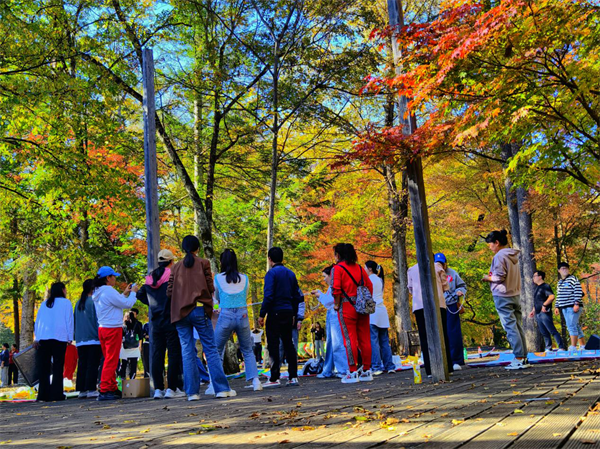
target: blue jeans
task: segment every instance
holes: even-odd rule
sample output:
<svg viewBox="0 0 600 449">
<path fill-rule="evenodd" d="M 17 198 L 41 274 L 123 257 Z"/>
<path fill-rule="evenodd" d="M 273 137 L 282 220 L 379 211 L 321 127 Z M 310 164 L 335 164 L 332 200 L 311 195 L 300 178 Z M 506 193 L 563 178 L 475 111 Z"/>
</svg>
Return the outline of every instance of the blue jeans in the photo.
<svg viewBox="0 0 600 449">
<path fill-rule="evenodd" d="M 527 357 L 527 351 L 526 340 L 522 325 L 522 314 L 520 302 L 520 296 L 507 297 L 493 296 L 494 302 L 502 325 L 507 335 L 507 339 L 513 351 L 514 356 L 518 358 L 523 358 Z"/>
<path fill-rule="evenodd" d="M 380 328 L 374 325 L 370 325 L 370 329 L 372 353 L 372 370 L 377 371 L 384 371 L 395 370 L 396 368 L 392 358 L 392 353 L 389 342 L 388 328 Z"/>
<path fill-rule="evenodd" d="M 325 360 L 322 373 L 324 377 L 332 377 L 334 373 L 334 368 L 339 374 L 344 374 L 349 371 L 347 355 L 344 345 L 338 317 L 336 311 L 332 309 L 328 309 L 326 317 L 326 337 Z"/>
<path fill-rule="evenodd" d="M 231 390 L 223 369 L 222 362 L 216 349 L 212 324 L 210 318 L 205 314 L 204 307 L 198 306 L 189 313 L 190 314 L 179 321 L 175 323 L 179 336 L 182 349 L 184 380 L 184 385 L 185 391 L 188 396 L 199 394 L 200 384 L 200 375 L 196 360 L 196 351 L 193 330 L 195 328 L 198 334 L 203 347 L 207 360 L 210 377 L 215 393 Z"/>
<path fill-rule="evenodd" d="M 199 371 L 199 375 L 202 382 L 210 382 L 210 377 L 206 369 L 202 360 L 198 354 L 194 342 L 194 348 L 196 352 L 196 363 Z"/>
<path fill-rule="evenodd" d="M 238 338 L 239 346 L 244 358 L 246 379 L 250 380 L 258 377 L 256 361 L 253 349 L 253 341 L 250 328 L 248 316 L 248 310 L 245 308 L 222 308 L 220 312 L 215 330 L 215 341 L 218 353 L 223 357 L 226 343 L 234 331 Z"/>
<path fill-rule="evenodd" d="M 557 343 L 559 349 L 565 349 L 563 345 L 563 341 L 554 324 L 551 312 L 541 312 L 536 314 L 536 318 L 538 325 L 538 329 L 542 335 L 545 343 L 545 350 L 552 350 L 552 337 L 553 335 Z"/>
<path fill-rule="evenodd" d="M 570 336 L 576 336 L 579 338 L 584 338 L 584 334 L 581 327 L 579 323 L 579 319 L 582 312 L 582 308 L 581 305 L 578 312 L 574 312 L 572 307 L 567 307 L 562 309 L 563 314 L 565 319 L 568 331 Z"/>
</svg>

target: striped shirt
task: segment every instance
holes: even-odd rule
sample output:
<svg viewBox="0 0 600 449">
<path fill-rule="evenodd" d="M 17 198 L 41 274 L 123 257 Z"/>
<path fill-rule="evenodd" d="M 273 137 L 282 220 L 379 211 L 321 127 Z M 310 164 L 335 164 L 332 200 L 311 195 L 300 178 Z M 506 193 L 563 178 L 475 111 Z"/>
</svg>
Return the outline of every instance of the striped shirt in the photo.
<svg viewBox="0 0 600 449">
<path fill-rule="evenodd" d="M 573 275 L 569 275 L 564 279 L 558 280 L 556 299 L 556 307 L 563 308 L 572 307 L 577 304 L 581 306 L 583 305 L 582 301 L 583 293 L 579 280 Z"/>
</svg>

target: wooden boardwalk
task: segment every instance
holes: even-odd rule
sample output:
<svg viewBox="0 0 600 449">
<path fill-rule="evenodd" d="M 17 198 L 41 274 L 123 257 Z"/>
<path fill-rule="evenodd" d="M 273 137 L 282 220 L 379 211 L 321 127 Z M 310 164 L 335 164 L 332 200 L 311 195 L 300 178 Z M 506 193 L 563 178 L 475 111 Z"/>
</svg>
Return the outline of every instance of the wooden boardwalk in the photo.
<svg viewBox="0 0 600 449">
<path fill-rule="evenodd" d="M 343 385 L 337 380 L 301 379 L 302 386 L 298 388 L 283 387 L 255 393 L 244 388 L 243 380 L 231 383 L 238 392 L 238 397 L 227 400 L 208 398 L 192 403 L 182 400 L 125 400 L 109 403 L 72 399 L 62 403 L 44 404 L 0 404 L 0 445 L 65 448 L 99 445 L 106 448 L 190 447 L 295 448 L 372 448 L 382 446 L 386 448 L 416 447 L 439 448 L 531 448 L 600 449 L 600 362 L 581 362 L 539 365 L 524 371 L 510 372 L 500 368 L 468 368 L 452 376 L 449 383 L 412 385 L 412 372 L 378 376 L 373 383 Z"/>
</svg>

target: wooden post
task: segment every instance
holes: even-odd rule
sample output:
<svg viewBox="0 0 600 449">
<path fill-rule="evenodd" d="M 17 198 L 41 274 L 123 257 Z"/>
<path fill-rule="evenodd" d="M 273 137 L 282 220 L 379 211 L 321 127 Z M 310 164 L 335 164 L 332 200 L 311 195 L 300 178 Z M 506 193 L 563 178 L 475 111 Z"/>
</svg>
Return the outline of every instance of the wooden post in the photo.
<svg viewBox="0 0 600 449">
<path fill-rule="evenodd" d="M 157 259 L 160 248 L 160 238 L 158 196 L 157 167 L 156 138 L 155 109 L 154 72 L 154 68 L 153 53 L 152 49 L 146 48 L 143 51 L 143 104 L 144 138 L 145 182 L 146 219 L 147 235 L 147 248 L 148 252 L 147 256 L 148 272 L 154 270 L 157 266 Z"/>
<path fill-rule="evenodd" d="M 160 250 L 160 235 L 158 197 L 157 164 L 156 139 L 155 106 L 154 71 L 153 50 L 145 47 L 143 53 L 142 71 L 143 83 L 143 105 L 144 139 L 145 181 L 145 193 L 147 240 L 147 260 L 148 272 L 153 271 L 158 265 L 158 254 Z M 154 394 L 154 386 L 152 376 L 152 351 L 153 343 L 150 337 L 149 344 L 149 353 L 148 368 L 150 372 L 150 384 L 151 394 Z M 151 334 L 151 322 L 148 330 Z"/>
<path fill-rule="evenodd" d="M 423 304 L 432 375 L 433 381 L 448 380 L 449 374 L 444 341 L 437 291 L 437 284 L 434 277 L 435 272 L 432 255 L 428 215 L 423 175 L 422 161 L 420 157 L 417 157 L 407 163 L 408 188 L 411 206 L 418 266 L 422 293 Z M 398 112 L 404 135 L 411 135 L 417 127 L 415 116 L 408 111 L 408 99 L 403 96 L 398 99 Z M 401 0 L 388 0 L 389 26 L 404 26 L 404 21 Z M 401 53 L 396 40 L 392 38 L 392 46 L 396 75 L 401 75 L 401 68 L 398 63 Z"/>
</svg>

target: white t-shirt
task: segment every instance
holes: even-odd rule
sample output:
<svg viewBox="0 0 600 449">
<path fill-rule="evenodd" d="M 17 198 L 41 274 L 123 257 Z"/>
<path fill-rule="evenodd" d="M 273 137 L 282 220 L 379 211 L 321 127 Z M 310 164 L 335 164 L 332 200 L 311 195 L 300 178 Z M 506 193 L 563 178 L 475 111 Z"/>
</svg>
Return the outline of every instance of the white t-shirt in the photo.
<svg viewBox="0 0 600 449">
<path fill-rule="evenodd" d="M 42 303 L 38 311 L 34 327 L 35 339 L 39 341 L 53 339 L 64 342 L 72 341 L 74 332 L 73 307 L 71 303 L 67 298 L 56 298 L 52 308 L 47 308 L 47 300 Z"/>
<path fill-rule="evenodd" d="M 390 326 L 389 317 L 384 303 L 383 294 L 383 284 L 381 279 L 375 274 L 371 274 L 369 277 L 373 285 L 373 293 L 372 297 L 376 304 L 376 308 L 374 313 L 370 315 L 370 324 L 376 326 L 380 328 L 389 328 Z"/>
<path fill-rule="evenodd" d="M 251 333 L 254 343 L 261 343 L 262 340 L 263 330 L 259 330 L 257 333 L 253 332 L 251 332 Z"/>
</svg>

